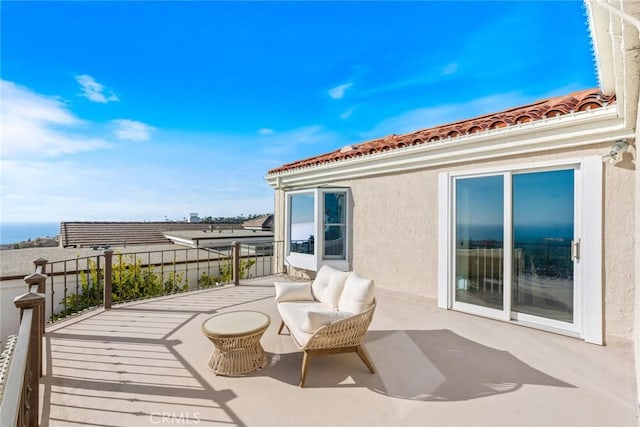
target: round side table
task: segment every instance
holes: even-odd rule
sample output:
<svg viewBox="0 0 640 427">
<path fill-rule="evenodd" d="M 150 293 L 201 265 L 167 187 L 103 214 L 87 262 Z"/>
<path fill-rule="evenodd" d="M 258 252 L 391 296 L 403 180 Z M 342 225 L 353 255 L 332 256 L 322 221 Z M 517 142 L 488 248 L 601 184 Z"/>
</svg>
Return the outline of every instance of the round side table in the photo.
<svg viewBox="0 0 640 427">
<path fill-rule="evenodd" d="M 238 376 L 264 367 L 267 361 L 265 353 L 260 343 L 260 339 L 270 324 L 270 319 L 268 315 L 255 311 L 237 311 L 214 315 L 202 323 L 202 332 L 214 344 L 214 349 L 208 363 L 209 368 L 217 375 Z"/>
</svg>

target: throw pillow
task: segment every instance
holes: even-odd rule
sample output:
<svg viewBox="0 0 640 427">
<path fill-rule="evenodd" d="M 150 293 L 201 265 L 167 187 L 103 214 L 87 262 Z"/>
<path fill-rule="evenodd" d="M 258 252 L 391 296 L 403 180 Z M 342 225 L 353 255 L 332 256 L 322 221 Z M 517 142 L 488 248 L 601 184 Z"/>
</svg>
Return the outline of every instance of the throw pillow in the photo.
<svg viewBox="0 0 640 427">
<path fill-rule="evenodd" d="M 312 333 L 316 332 L 319 328 L 323 326 L 328 325 L 338 320 L 343 319 L 352 315 L 352 313 L 345 312 L 329 311 L 324 311 L 320 312 L 316 311 L 310 311 L 306 313 L 306 318 L 301 328 L 302 331 L 308 333 Z"/>
<path fill-rule="evenodd" d="M 323 265 L 318 271 L 314 280 L 311 285 L 312 292 L 315 299 L 319 300 L 322 292 L 329 284 L 329 278 L 332 273 L 339 271 L 332 267 L 328 265 Z"/>
<path fill-rule="evenodd" d="M 311 292 L 311 284 L 307 282 L 274 282 L 275 288 L 275 302 L 296 301 L 313 301 L 313 296 Z"/>
<path fill-rule="evenodd" d="M 374 296 L 374 284 L 373 280 L 360 277 L 356 272 L 351 272 L 345 283 L 343 291 L 338 304 L 338 311 L 346 311 L 354 313 L 359 313 L 364 311 L 370 307 L 373 302 Z"/>
<path fill-rule="evenodd" d="M 336 271 L 331 274 L 329 278 L 329 282 L 327 287 L 321 292 L 319 300 L 331 308 L 337 310 L 340 297 L 342 293 L 347 279 L 350 273 L 348 272 L 344 272 Z"/>
</svg>

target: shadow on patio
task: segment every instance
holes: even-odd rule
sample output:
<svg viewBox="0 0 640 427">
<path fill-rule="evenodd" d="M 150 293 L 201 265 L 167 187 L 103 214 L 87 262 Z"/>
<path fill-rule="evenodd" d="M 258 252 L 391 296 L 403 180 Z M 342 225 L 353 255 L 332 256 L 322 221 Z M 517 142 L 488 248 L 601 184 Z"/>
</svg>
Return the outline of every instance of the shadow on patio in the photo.
<svg viewBox="0 0 640 427">
<path fill-rule="evenodd" d="M 311 369 L 324 368 L 322 376 L 314 375 L 306 387 L 344 387 L 350 385 L 342 384 L 350 375 L 354 380 L 353 387 L 366 387 L 378 393 L 396 398 L 426 401 L 461 401 L 517 391 L 525 384 L 558 387 L 575 387 L 533 368 L 506 351 L 497 350 L 465 338 L 449 330 L 372 331 L 367 334 L 366 346 L 376 368 L 376 374 L 371 376 L 355 355 L 337 356 L 327 356 L 326 364 L 319 361 L 323 358 L 314 358 Z M 271 368 L 266 375 L 292 385 L 297 385 L 299 372 L 292 375 L 291 365 L 301 364 L 299 353 L 285 355 L 271 354 Z M 339 357 L 344 360 L 330 361 Z M 328 369 L 328 363 L 335 366 Z"/>
<path fill-rule="evenodd" d="M 494 425 L 498 424 L 541 425 L 625 425 L 635 421 L 633 382 L 624 374 L 634 367 L 625 350 L 591 346 L 578 340 L 438 309 L 428 304 L 382 294 L 365 346 L 377 370 L 372 376 L 356 355 L 347 354 L 317 357 L 312 360 L 305 389 L 297 387 L 303 357 L 287 334 L 277 335 L 279 319 L 273 299 L 272 277 L 233 287 L 218 288 L 116 306 L 113 310 L 92 312 L 49 328 L 46 338 L 46 375 L 42 380 L 42 425 L 144 426 L 178 424 L 253 426 L 348 425 Z M 215 377 L 206 366 L 213 347 L 200 330 L 203 321 L 215 313 L 239 309 L 258 310 L 270 315 L 272 322 L 261 340 L 269 359 L 265 368 L 242 377 Z"/>
<path fill-rule="evenodd" d="M 221 308 L 228 309 L 249 302 L 271 297 L 270 289 L 253 287 L 249 289 L 228 287 L 221 289 L 185 294 L 117 306 L 109 311 L 97 311 L 54 327 L 46 336 L 46 358 L 47 374 L 41 382 L 44 387 L 42 425 L 77 424 L 111 426 L 188 423 L 205 423 L 244 425 L 225 403 L 237 396 L 230 389 L 214 390 L 197 370 L 193 369 L 177 349 L 183 341 L 170 337 L 198 316 L 215 314 Z"/>
</svg>

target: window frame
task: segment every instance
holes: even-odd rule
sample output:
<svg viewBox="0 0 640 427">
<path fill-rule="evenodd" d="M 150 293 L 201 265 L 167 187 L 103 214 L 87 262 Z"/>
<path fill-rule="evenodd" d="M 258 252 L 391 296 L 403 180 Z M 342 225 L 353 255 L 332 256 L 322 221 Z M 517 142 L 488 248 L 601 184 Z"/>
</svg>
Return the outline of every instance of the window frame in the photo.
<svg viewBox="0 0 640 427">
<path fill-rule="evenodd" d="M 351 214 L 351 192 L 349 187 L 315 187 L 315 188 L 287 191 L 285 195 L 285 260 L 287 264 L 294 267 L 317 272 L 322 265 L 329 265 L 345 271 L 350 269 Z M 291 251 L 291 243 L 290 239 L 291 229 L 291 197 L 300 194 L 312 194 L 314 198 L 314 254 L 307 254 Z M 331 226 L 344 225 L 344 256 L 325 255 L 325 238 L 324 234 L 325 220 L 325 206 L 324 197 L 326 193 L 343 193 L 345 197 L 344 215 L 345 223 L 330 223 Z"/>
</svg>

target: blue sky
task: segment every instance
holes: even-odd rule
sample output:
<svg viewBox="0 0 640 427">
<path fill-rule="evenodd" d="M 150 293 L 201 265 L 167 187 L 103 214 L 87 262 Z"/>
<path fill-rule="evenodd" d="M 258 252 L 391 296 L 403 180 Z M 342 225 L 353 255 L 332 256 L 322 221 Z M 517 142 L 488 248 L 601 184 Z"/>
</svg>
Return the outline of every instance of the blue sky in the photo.
<svg viewBox="0 0 640 427">
<path fill-rule="evenodd" d="M 139 220 L 181 219 L 192 212 L 211 217 L 273 212 L 273 192 L 262 179 L 267 171 L 282 164 L 393 133 L 398 134 L 487 113 L 598 85 L 582 2 L 234 2 L 4 2 L 0 5 L 2 133 L 1 163 L 2 221 Z"/>
</svg>

